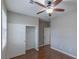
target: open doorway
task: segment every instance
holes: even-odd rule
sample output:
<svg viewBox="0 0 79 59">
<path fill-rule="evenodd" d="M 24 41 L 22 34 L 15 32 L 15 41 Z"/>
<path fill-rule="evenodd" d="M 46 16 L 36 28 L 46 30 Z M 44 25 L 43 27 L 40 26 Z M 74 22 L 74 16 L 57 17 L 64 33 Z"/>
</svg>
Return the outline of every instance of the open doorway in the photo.
<svg viewBox="0 0 79 59">
<path fill-rule="evenodd" d="M 50 28 L 50 22 L 46 21 L 40 19 L 39 22 L 39 47 L 41 47 L 45 45 L 47 45 L 47 43 L 50 43 L 46 41 L 50 40 L 49 35 L 50 37 L 49 33 L 50 35 L 49 29 L 45 29 L 48 28 Z"/>
<path fill-rule="evenodd" d="M 26 26 L 26 43 L 25 41 L 26 45 L 25 43 L 26 51 L 25 50 L 26 54 L 27 56 L 28 54 L 28 58 L 26 59 L 32 59 L 33 57 L 37 59 L 38 57 L 37 45 L 38 41 L 37 43 L 37 36 L 36 38 L 37 34 L 37 28 L 34 26 Z M 31 57 L 30 58 L 30 56 L 31 56 Z"/>
<path fill-rule="evenodd" d="M 35 35 L 36 35 L 35 30 L 36 30 L 34 26 L 26 26 L 26 46 L 25 44 L 26 48 L 26 51 L 31 49 L 35 49 L 36 46 L 35 42 L 36 44 L 35 38 L 36 40 Z"/>
<path fill-rule="evenodd" d="M 51 27 L 47 27 L 45 28 L 44 29 L 44 45 L 49 45 L 50 47 L 50 40 L 51 42 L 50 38 L 51 40 L 50 28 Z"/>
</svg>

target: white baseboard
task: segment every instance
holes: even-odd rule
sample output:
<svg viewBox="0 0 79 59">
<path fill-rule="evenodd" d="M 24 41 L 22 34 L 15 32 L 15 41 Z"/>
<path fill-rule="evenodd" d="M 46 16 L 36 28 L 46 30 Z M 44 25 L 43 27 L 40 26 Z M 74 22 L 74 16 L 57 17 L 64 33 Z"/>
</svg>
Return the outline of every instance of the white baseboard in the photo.
<svg viewBox="0 0 79 59">
<path fill-rule="evenodd" d="M 38 46 L 41 47 L 45 45 L 43 45 Z"/>
<path fill-rule="evenodd" d="M 45 45 L 41 45 L 38 47 L 46 46 L 47 45 L 51 45 L 49 44 L 43 44 Z"/>
<path fill-rule="evenodd" d="M 50 48 L 62 53 L 72 57 L 77 59 L 77 57 L 73 55 L 63 51 L 56 48 L 50 47 Z"/>
<path fill-rule="evenodd" d="M 39 48 L 34 49 L 37 51 L 39 51 Z"/>
</svg>

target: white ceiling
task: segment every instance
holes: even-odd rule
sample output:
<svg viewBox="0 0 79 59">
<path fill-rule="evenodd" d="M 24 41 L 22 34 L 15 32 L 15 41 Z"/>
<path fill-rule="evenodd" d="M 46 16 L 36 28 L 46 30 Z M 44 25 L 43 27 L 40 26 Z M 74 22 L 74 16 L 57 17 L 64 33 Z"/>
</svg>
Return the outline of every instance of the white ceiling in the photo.
<svg viewBox="0 0 79 59">
<path fill-rule="evenodd" d="M 6 6 L 8 10 L 14 12 L 26 15 L 37 17 L 44 18 L 42 19 L 48 20 L 49 17 L 47 13 L 45 12 L 42 13 L 38 15 L 36 13 L 40 11 L 42 8 L 43 10 L 43 8 L 35 4 L 28 3 L 31 1 L 29 0 L 5 0 Z M 56 6 L 56 7 L 60 8 L 58 7 L 65 9 L 65 12 L 54 12 L 52 15 L 52 17 L 57 17 L 55 16 L 63 15 L 65 13 L 76 10 L 77 8 L 76 3 L 77 5 L 77 0 L 63 0 L 60 4 Z M 37 1 L 43 4 L 44 4 L 44 1 L 46 0 L 35 0 Z"/>
</svg>

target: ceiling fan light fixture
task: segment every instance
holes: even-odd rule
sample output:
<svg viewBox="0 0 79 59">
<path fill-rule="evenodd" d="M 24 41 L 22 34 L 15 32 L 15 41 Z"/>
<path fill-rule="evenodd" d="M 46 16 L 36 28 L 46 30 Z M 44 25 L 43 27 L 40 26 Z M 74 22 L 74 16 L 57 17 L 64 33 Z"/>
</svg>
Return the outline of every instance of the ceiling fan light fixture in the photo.
<svg viewBox="0 0 79 59">
<path fill-rule="evenodd" d="M 53 0 L 54 3 L 56 0 Z"/>
<path fill-rule="evenodd" d="M 46 12 L 48 13 L 52 13 L 53 11 L 53 9 L 47 9 Z"/>
</svg>

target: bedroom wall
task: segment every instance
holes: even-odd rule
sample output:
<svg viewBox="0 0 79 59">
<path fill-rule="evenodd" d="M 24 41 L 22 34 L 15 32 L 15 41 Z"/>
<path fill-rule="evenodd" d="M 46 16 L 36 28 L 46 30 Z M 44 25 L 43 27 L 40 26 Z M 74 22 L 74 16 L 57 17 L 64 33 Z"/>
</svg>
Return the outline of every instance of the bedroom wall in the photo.
<svg viewBox="0 0 79 59">
<path fill-rule="evenodd" d="M 35 41 L 36 41 L 35 45 L 35 49 L 38 49 L 38 18 L 28 16 L 16 13 L 8 11 L 8 47 L 7 52 L 8 50 L 7 54 L 8 52 L 8 58 L 10 58 L 23 54 L 25 54 L 26 48 L 25 47 L 25 43 L 26 37 L 25 39 L 26 35 L 26 26 L 35 26 L 36 28 L 36 35 L 35 39 L 36 37 Z"/>
<path fill-rule="evenodd" d="M 66 13 L 61 16 L 54 18 L 51 19 L 51 48 L 55 48 L 62 51 L 66 52 L 71 55 L 76 57 L 77 55 L 77 13 L 75 9 L 74 11 L 67 13 Z"/>
</svg>

